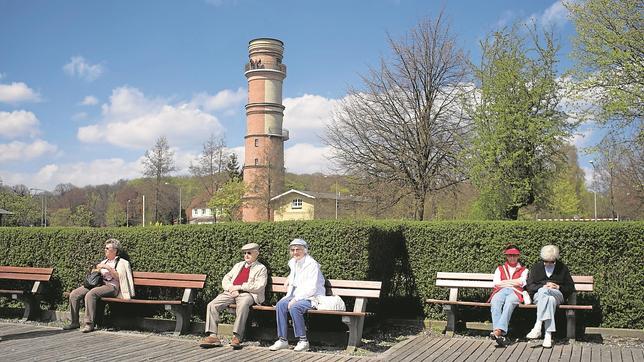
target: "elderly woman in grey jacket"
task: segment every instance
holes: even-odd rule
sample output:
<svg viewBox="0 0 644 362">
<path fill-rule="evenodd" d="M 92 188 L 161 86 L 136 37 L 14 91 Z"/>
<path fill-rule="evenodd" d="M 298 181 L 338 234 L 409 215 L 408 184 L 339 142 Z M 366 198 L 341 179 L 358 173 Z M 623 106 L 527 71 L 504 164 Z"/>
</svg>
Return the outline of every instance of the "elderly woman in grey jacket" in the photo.
<svg viewBox="0 0 644 362">
<path fill-rule="evenodd" d="M 116 297 L 126 299 L 131 299 L 134 295 L 134 286 L 130 263 L 126 260 L 119 257 L 121 250 L 120 242 L 116 239 L 108 239 L 105 243 L 105 259 L 100 262 L 96 265 L 94 270 L 100 271 L 104 284 L 93 288 L 89 289 L 84 286 L 80 286 L 72 291 L 69 296 L 70 305 L 71 323 L 62 328 L 66 330 L 75 329 L 80 327 L 79 318 L 80 300 L 84 298 L 85 304 L 85 313 L 83 333 L 93 332 L 94 328 L 94 322 L 97 300 L 102 297 Z"/>
</svg>

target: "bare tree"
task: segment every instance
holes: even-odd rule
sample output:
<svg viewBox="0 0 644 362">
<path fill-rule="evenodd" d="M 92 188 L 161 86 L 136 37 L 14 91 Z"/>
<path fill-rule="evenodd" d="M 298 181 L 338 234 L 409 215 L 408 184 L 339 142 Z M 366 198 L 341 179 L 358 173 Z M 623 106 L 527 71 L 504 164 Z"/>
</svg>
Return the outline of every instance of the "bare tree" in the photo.
<svg viewBox="0 0 644 362">
<path fill-rule="evenodd" d="M 155 195 L 154 218 L 155 224 L 158 220 L 158 214 L 159 193 L 161 181 L 172 172 L 176 170 L 174 162 L 174 152 L 170 148 L 166 136 L 160 136 L 153 147 L 145 152 L 143 163 L 144 167 L 144 175 L 155 179 Z"/>
<path fill-rule="evenodd" d="M 220 176 L 228 160 L 227 156 L 224 154 L 225 144 L 223 137 L 215 137 L 213 133 L 208 140 L 203 145 L 203 149 L 195 163 L 191 163 L 189 169 L 192 175 L 199 181 L 210 198 L 216 193 L 223 181 Z"/>
<path fill-rule="evenodd" d="M 349 173 L 399 186 L 403 193 L 412 193 L 415 205 L 414 217 L 418 220 L 424 220 L 425 201 L 428 194 L 452 185 L 465 179 L 460 170 L 458 156 L 462 149 L 462 142 L 469 124 L 462 116 L 460 104 L 465 89 L 468 73 L 464 53 L 457 45 L 441 12 L 435 20 L 427 19 L 414 28 L 401 40 L 388 39 L 393 55 L 391 60 L 382 59 L 379 69 L 371 68 L 367 75 L 361 75 L 363 90 L 350 89 L 346 98 L 341 102 L 327 131 L 324 141 L 334 149 L 336 162 Z"/>
</svg>

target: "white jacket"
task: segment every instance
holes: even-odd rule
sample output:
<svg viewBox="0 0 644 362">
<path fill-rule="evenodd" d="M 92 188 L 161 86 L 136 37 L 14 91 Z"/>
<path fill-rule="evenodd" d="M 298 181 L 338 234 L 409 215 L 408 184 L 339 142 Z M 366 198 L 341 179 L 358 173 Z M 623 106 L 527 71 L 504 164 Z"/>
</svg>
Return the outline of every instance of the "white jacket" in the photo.
<svg viewBox="0 0 644 362">
<path fill-rule="evenodd" d="M 298 262 L 292 257 L 288 264 L 291 273 L 288 276 L 288 286 L 286 296 L 293 296 L 294 300 L 301 300 L 306 299 L 311 300 L 313 307 L 317 308 L 317 297 L 326 295 L 325 286 L 325 280 L 319 265 L 308 253 L 303 259 Z"/>
<path fill-rule="evenodd" d="M 129 261 L 119 257 L 118 262 L 116 269 L 119 276 L 119 293 L 116 298 L 129 299 L 135 296 L 133 277 Z M 106 264 L 107 260 L 106 259 L 101 262 Z"/>
</svg>

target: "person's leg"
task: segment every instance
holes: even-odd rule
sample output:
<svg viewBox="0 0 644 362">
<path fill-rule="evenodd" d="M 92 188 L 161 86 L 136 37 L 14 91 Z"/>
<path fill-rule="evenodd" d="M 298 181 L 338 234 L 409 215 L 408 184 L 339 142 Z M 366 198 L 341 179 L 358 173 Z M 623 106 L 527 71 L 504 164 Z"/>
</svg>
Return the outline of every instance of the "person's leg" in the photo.
<svg viewBox="0 0 644 362">
<path fill-rule="evenodd" d="M 220 294 L 207 305 L 206 314 L 205 326 L 205 330 L 206 334 L 215 335 L 219 332 L 218 331 L 219 313 L 223 310 L 230 304 L 235 302 L 235 298 L 229 294 L 229 293 L 225 292 Z"/>
<path fill-rule="evenodd" d="M 284 297 L 276 304 L 276 309 L 277 331 L 278 339 L 269 349 L 272 351 L 276 351 L 282 349 L 286 349 L 289 347 L 287 338 L 288 324 L 288 303 L 294 297 Z"/>
<path fill-rule="evenodd" d="M 235 299 L 236 307 L 236 316 L 233 328 L 233 334 L 237 337 L 239 341 L 243 340 L 247 320 L 250 313 L 250 307 L 254 304 L 254 300 L 251 294 L 247 293 L 242 293 Z"/>
<path fill-rule="evenodd" d="M 493 326 L 493 333 L 497 336 L 502 334 L 496 331 L 506 331 L 506 329 L 502 328 L 502 321 L 501 321 L 503 310 L 503 306 L 509 289 L 503 288 L 495 294 L 490 302 L 491 304 L 491 314 Z"/>
<path fill-rule="evenodd" d="M 544 311 L 542 317 L 546 333 L 551 333 L 556 331 L 555 318 L 556 308 L 562 303 L 564 299 L 562 294 L 559 290 L 555 289 L 548 289 L 544 298 L 543 297 Z"/>
<path fill-rule="evenodd" d="M 310 309 L 312 309 L 311 301 L 307 300 L 299 300 L 293 304 L 289 310 L 289 313 L 293 321 L 294 331 L 295 337 L 301 340 L 306 340 L 306 326 L 304 318 L 304 314 Z"/>
<path fill-rule="evenodd" d="M 110 284 L 106 284 L 92 289 L 85 295 L 85 324 L 90 327 L 88 331 L 93 330 L 94 320 L 96 308 L 97 300 L 102 297 L 115 297 L 117 293 L 116 287 Z"/>
<path fill-rule="evenodd" d="M 502 311 L 501 316 L 498 322 L 498 328 L 503 331 L 503 335 L 507 334 L 512 313 L 519 303 L 519 298 L 513 290 L 509 289 L 510 293 L 507 293 L 504 302 Z"/>
<path fill-rule="evenodd" d="M 542 328 L 543 321 L 542 317 L 546 308 L 548 288 L 542 287 L 535 294 L 533 300 L 534 304 L 537 306 L 536 319 L 535 325 L 533 327 L 526 337 L 530 339 L 535 339 L 540 337 Z"/>
<path fill-rule="evenodd" d="M 288 322 L 288 304 L 293 297 L 284 297 L 277 303 L 276 308 L 277 330 L 277 334 L 280 339 L 285 341 L 287 340 Z"/>
<path fill-rule="evenodd" d="M 70 317 L 71 321 L 70 328 L 76 328 L 80 326 L 79 321 L 80 300 L 84 297 L 90 290 L 82 286 L 80 286 L 72 291 L 69 295 L 70 312 L 71 316 Z"/>
</svg>

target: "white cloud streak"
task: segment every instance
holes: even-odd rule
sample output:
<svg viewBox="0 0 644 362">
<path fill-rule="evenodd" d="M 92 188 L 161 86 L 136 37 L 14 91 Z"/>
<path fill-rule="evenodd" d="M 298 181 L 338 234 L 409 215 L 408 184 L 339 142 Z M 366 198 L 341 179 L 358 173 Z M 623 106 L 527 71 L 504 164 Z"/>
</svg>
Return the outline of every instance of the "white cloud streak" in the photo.
<svg viewBox="0 0 644 362">
<path fill-rule="evenodd" d="M 56 153 L 58 150 L 57 146 L 40 139 L 38 139 L 30 143 L 26 143 L 18 141 L 14 141 L 7 144 L 0 144 L 0 163 L 15 161 L 25 161 L 40 157 L 44 155 Z"/>
<path fill-rule="evenodd" d="M 70 59 L 70 62 L 64 65 L 63 69 L 65 73 L 73 77 L 77 77 L 86 81 L 90 82 L 95 80 L 99 78 L 105 71 L 105 67 L 101 64 L 91 64 L 85 60 L 85 58 L 81 56 L 75 56 Z"/>
<path fill-rule="evenodd" d="M 204 134 L 223 134 L 223 128 L 217 118 L 197 107 L 195 102 L 186 102 L 173 105 L 160 98 L 154 99 L 146 97 L 141 91 L 135 88 L 125 86 L 114 89 L 109 102 L 102 106 L 102 121 L 96 124 L 86 126 L 78 128 L 77 137 L 81 142 L 90 143 L 106 143 L 121 147 L 135 149 L 144 149 L 150 147 L 158 137 L 165 135 L 173 147 L 197 144 L 202 141 Z"/>
<path fill-rule="evenodd" d="M 87 95 L 89 96 L 84 97 L 82 101 L 79 103 L 80 105 L 89 106 L 95 105 L 99 103 L 97 98 L 91 95 Z"/>
<path fill-rule="evenodd" d="M 0 102 L 11 104 L 15 104 L 23 102 L 37 102 L 41 100 L 40 95 L 35 91 L 22 82 L 14 82 L 10 84 L 0 84 Z"/>
<path fill-rule="evenodd" d="M 39 121 L 35 115 L 31 112 L 23 110 L 17 110 L 19 111 L 6 112 L 0 111 L 0 137 L 10 139 L 25 136 L 34 137 L 40 135 L 39 126 Z"/>
</svg>

